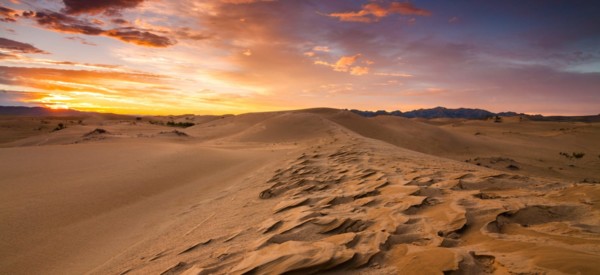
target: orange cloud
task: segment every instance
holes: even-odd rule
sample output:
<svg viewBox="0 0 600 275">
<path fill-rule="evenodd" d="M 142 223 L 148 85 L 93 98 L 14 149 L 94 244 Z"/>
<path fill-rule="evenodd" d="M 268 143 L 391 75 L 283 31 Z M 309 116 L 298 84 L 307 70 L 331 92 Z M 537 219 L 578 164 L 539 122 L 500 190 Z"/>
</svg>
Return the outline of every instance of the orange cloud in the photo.
<svg viewBox="0 0 600 275">
<path fill-rule="evenodd" d="M 334 63 L 329 63 L 325 61 L 319 60 L 314 61 L 314 64 L 319 65 L 327 66 L 333 68 L 334 71 L 343 72 L 347 72 L 351 74 L 356 76 L 365 75 L 369 73 L 369 68 L 364 66 L 353 66 L 362 55 L 360 54 L 349 56 L 343 56 Z M 368 60 L 362 63 L 369 65 L 374 64 Z"/>
<path fill-rule="evenodd" d="M 0 22 L 16 22 L 15 16 L 16 17 L 18 17 L 18 12 L 12 9 L 6 7 L 0 6 Z"/>
<path fill-rule="evenodd" d="M 169 38 L 151 33 L 146 31 L 142 31 L 132 28 L 123 28 L 119 29 L 114 29 L 103 32 L 103 35 L 116 38 L 122 41 L 142 46 L 155 47 L 167 47 L 175 44 L 175 42 Z"/>
<path fill-rule="evenodd" d="M 375 75 L 382 76 L 400 77 L 407 77 L 405 78 L 412 77 L 414 76 L 409 74 L 404 73 L 390 72 L 377 72 L 373 74 Z"/>
<path fill-rule="evenodd" d="M 22 96 L 27 98 L 26 102 L 42 104 L 49 107 L 56 106 L 61 106 L 83 110 L 104 111 L 117 111 L 123 113 L 140 112 L 140 110 L 149 110 L 155 107 L 160 108 L 174 104 L 167 95 L 171 93 L 171 88 L 166 87 L 162 84 L 169 79 L 164 76 L 132 72 L 99 71 L 87 70 L 73 70 L 42 68 L 12 67 L 0 66 L 0 85 L 8 85 L 22 90 Z"/>
<path fill-rule="evenodd" d="M 330 48 L 327 46 L 316 46 L 312 49 L 315 51 L 328 52 L 330 51 Z"/>
<path fill-rule="evenodd" d="M 344 56 L 339 59 L 333 66 L 334 70 L 337 71 L 346 72 L 349 70 L 350 66 L 354 64 L 361 56 L 361 54 L 357 54 L 353 56 Z"/>
<path fill-rule="evenodd" d="M 388 7 L 384 7 L 376 3 L 370 3 L 362 6 L 362 10 L 355 12 L 330 13 L 329 16 L 337 18 L 341 21 L 369 23 L 378 21 L 382 18 L 393 14 L 427 16 L 431 15 L 431 12 L 426 10 L 415 7 L 412 3 L 391 2 Z"/>
<path fill-rule="evenodd" d="M 359 76 L 368 74 L 369 72 L 369 68 L 367 67 L 355 66 L 350 69 L 350 73 L 351 75 L 355 75 Z"/>
</svg>

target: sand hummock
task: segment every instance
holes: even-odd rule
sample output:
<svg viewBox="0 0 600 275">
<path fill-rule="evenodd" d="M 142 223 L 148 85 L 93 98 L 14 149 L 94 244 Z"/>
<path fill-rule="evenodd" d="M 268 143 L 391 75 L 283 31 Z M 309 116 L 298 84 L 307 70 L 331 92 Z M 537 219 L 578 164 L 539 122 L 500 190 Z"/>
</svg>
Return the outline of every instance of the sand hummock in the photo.
<svg viewBox="0 0 600 275">
<path fill-rule="evenodd" d="M 162 118 L 126 119 L 94 118 L 55 132 L 13 128 L 10 134 L 19 138 L 1 137 L 0 206 L 0 274 L 316 274 L 598 274 L 600 270 L 600 177 L 600 123 L 512 121 L 503 122 L 458 120 L 430 121 L 392 117 L 365 118 L 341 109 L 311 109 L 298 111 L 262 113 L 219 117 L 182 117 L 197 124 L 179 131 L 156 122 Z M 2 125 L 22 123 L 23 117 L 3 117 Z M 559 152 L 585 152 L 581 159 L 563 157 Z"/>
</svg>

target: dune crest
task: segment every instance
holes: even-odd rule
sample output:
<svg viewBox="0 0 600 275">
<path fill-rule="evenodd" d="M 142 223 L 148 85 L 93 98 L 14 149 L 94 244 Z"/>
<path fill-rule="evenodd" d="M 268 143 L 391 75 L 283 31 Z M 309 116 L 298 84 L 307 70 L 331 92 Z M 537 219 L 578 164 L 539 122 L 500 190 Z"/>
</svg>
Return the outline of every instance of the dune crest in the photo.
<svg viewBox="0 0 600 275">
<path fill-rule="evenodd" d="M 203 266 L 207 274 L 279 274 L 287 272 L 311 273 L 338 270 L 351 273 L 355 270 L 377 270 L 382 273 L 459 273 L 546 272 L 555 271 L 567 273 L 577 270 L 588 271 L 598 270 L 597 264 L 588 260 L 600 258 L 597 249 L 599 239 L 589 230 L 600 225 L 598 212 L 577 201 L 557 202 L 551 198 L 564 190 L 578 189 L 577 185 L 563 184 L 469 167 L 459 163 L 447 163 L 410 152 L 389 148 L 373 142 L 349 139 L 350 143 L 340 146 L 340 139 L 327 145 L 321 145 L 318 151 L 300 155 L 285 168 L 278 170 L 269 181 L 271 186 L 258 194 L 262 200 L 279 200 L 268 220 L 261 226 L 248 228 L 244 234 L 258 233 L 263 237 L 239 251 L 240 257 Z M 555 258 L 567 257 L 572 263 L 562 267 L 540 259 L 523 262 L 522 257 L 527 251 L 551 255 Z M 409 159 L 402 162 L 390 161 L 397 153 Z M 570 247 L 570 243 L 595 243 L 596 245 Z M 513 230 L 515 223 L 520 226 L 518 231 Z M 581 260 L 574 260 L 574 255 L 582 256 Z M 586 186 L 599 192 L 597 186 Z"/>
</svg>

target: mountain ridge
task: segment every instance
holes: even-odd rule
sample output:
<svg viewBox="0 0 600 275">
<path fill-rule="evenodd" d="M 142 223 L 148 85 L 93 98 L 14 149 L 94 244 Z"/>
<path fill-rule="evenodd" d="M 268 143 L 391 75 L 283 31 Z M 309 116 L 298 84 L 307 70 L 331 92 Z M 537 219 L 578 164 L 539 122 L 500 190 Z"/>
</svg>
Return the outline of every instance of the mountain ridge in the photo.
<svg viewBox="0 0 600 275">
<path fill-rule="evenodd" d="M 425 118 L 429 119 L 434 118 L 454 118 L 477 119 L 485 119 L 497 116 L 504 116 L 509 117 L 513 116 L 526 115 L 521 113 L 521 114 L 514 112 L 504 112 L 494 113 L 483 109 L 475 108 L 456 108 L 454 109 L 437 106 L 439 107 L 423 109 L 425 108 L 404 112 L 397 110 L 389 112 L 382 110 L 374 111 L 364 111 L 353 109 L 350 111 L 359 115 L 367 117 L 372 117 L 382 115 L 389 115 L 410 118 Z"/>
<path fill-rule="evenodd" d="M 525 119 L 539 121 L 570 121 L 593 122 L 600 121 L 600 115 L 568 116 L 544 116 L 539 114 L 533 115 L 522 113 L 518 113 L 510 111 L 494 113 L 484 109 L 474 108 L 447 108 L 439 106 L 434 108 L 423 108 L 404 112 L 397 110 L 388 112 L 384 110 L 372 111 L 353 109 L 343 109 L 364 117 L 389 116 L 395 116 L 409 118 L 417 118 L 432 119 L 439 118 L 472 119 L 480 120 L 498 117 L 512 117 L 519 116 Z M 42 107 L 10 106 L 0 106 L 0 115 L 15 116 L 54 116 L 58 117 L 87 115 L 98 114 L 122 116 L 134 116 L 132 115 L 121 115 L 115 114 L 80 111 L 73 109 L 53 109 Z"/>
</svg>

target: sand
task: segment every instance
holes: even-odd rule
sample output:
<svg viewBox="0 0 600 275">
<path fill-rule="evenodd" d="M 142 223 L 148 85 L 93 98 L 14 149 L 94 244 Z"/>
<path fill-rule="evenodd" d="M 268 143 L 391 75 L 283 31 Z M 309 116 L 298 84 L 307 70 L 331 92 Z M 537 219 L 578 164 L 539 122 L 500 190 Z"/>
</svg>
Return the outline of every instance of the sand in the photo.
<svg viewBox="0 0 600 275">
<path fill-rule="evenodd" d="M 363 118 L 344 110 L 313 109 L 297 111 L 261 113 L 234 116 L 126 117 L 39 118 L 1 117 L 0 147 L 0 274 L 318 274 L 596 274 L 600 272 L 600 147 L 600 123 L 588 123 L 515 121 L 418 120 L 394 117 Z M 159 124 L 171 120 L 197 123 L 190 128 L 174 128 Z M 583 158 L 567 158 L 559 152 L 585 152 Z M 56 123 L 65 123 L 66 129 L 52 131 Z"/>
</svg>

